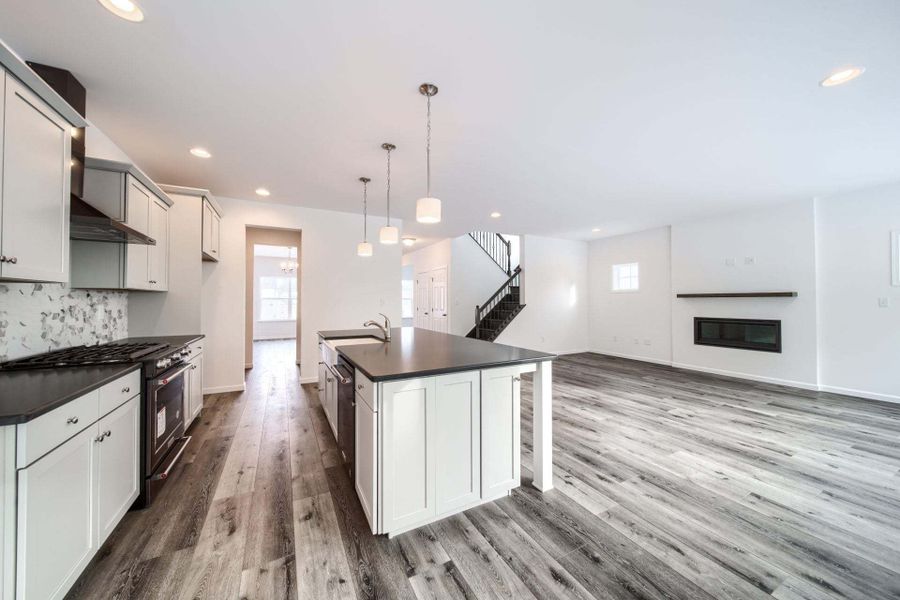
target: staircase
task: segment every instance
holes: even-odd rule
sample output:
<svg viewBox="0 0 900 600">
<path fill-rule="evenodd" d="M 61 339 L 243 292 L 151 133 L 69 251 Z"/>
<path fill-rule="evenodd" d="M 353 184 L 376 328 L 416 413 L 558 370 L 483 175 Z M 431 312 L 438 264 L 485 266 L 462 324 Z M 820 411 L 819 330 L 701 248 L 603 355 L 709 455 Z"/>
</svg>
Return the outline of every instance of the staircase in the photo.
<svg viewBox="0 0 900 600">
<path fill-rule="evenodd" d="M 520 301 L 520 281 L 522 271 L 521 267 L 516 267 L 512 274 L 490 298 L 483 304 L 476 307 L 476 324 L 466 337 L 493 342 L 500 334 L 525 307 Z"/>
<path fill-rule="evenodd" d="M 498 233 L 479 231 L 469 232 L 470 236 L 476 243 L 497 265 L 507 276 L 511 276 L 513 267 L 511 264 L 511 243 Z"/>
</svg>

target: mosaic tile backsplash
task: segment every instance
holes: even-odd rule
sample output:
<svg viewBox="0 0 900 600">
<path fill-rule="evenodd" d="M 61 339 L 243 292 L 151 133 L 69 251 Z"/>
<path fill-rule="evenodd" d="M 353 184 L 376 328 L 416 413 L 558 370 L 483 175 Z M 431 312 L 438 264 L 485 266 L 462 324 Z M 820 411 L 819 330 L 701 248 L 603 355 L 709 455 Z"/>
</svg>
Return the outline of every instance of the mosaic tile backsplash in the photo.
<svg viewBox="0 0 900 600">
<path fill-rule="evenodd" d="M 127 292 L 114 292 L 99 290 L 73 290 L 62 284 L 20 283 L 0 283 L 0 362 L 25 356 L 78 345 L 91 345 L 115 340 L 127 337 Z"/>
</svg>

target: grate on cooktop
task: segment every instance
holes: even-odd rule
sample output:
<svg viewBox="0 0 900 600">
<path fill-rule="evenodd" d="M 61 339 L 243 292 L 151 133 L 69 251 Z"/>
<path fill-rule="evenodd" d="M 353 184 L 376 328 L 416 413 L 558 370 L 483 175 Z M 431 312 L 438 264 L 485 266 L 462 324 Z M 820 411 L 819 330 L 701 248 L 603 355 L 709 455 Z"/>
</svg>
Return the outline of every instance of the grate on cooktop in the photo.
<svg viewBox="0 0 900 600">
<path fill-rule="evenodd" d="M 139 343 L 114 343 L 90 346 L 78 346 L 0 363 L 0 371 L 97 365 L 129 363 L 137 362 L 144 356 L 165 349 L 168 345 L 159 343 L 147 342 Z"/>
</svg>

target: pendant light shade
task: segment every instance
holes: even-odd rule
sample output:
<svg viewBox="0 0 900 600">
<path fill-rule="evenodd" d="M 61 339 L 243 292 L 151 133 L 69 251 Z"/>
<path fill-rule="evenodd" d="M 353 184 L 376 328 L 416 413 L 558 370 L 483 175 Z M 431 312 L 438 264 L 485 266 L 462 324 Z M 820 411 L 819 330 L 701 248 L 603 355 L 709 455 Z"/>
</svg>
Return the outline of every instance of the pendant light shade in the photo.
<svg viewBox="0 0 900 600">
<path fill-rule="evenodd" d="M 399 228 L 390 225 L 390 202 L 391 180 L 391 152 L 397 147 L 390 143 L 383 143 L 381 147 L 387 152 L 387 178 L 386 191 L 387 213 L 387 221 L 385 226 L 380 229 L 379 234 L 379 240 L 381 244 L 390 245 L 396 245 L 399 241 Z"/>
<path fill-rule="evenodd" d="M 373 254 L 373 248 L 372 244 L 368 242 L 367 237 L 367 185 L 371 178 L 364 177 L 360 177 L 359 181 L 363 183 L 364 224 L 364 238 L 362 242 L 358 243 L 357 250 L 357 255 L 361 257 L 371 257 Z"/>
<path fill-rule="evenodd" d="M 418 200 L 416 207 L 416 219 L 419 223 L 430 224 L 439 223 L 441 220 L 441 200 L 431 197 L 426 197 Z"/>
<path fill-rule="evenodd" d="M 399 230 L 397 227 L 389 226 L 383 226 L 379 232 L 379 240 L 381 244 L 392 245 L 399 243 Z"/>
<path fill-rule="evenodd" d="M 430 224 L 439 223 L 441 220 L 441 201 L 431 195 L 430 184 L 431 165 L 430 158 L 431 136 L 431 98 L 438 93 L 438 88 L 434 84 L 428 83 L 422 83 L 419 88 L 420 93 L 426 97 L 427 108 L 426 117 L 426 197 L 419 199 L 416 206 L 416 218 L 419 223 Z"/>
</svg>

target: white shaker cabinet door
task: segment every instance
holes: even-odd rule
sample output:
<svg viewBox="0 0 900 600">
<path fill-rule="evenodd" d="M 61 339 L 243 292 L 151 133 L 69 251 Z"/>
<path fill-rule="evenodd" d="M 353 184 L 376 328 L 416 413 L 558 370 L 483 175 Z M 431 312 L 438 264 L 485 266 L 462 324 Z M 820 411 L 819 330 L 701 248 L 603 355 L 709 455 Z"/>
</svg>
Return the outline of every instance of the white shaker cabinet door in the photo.
<svg viewBox="0 0 900 600">
<path fill-rule="evenodd" d="M 0 252 L 5 258 L 0 264 L 0 278 L 67 283 L 69 268 L 69 228 L 71 139 L 70 126 L 31 91 L 6 73 L 5 84 L 3 128 L 2 174 L 2 221 L 0 225 Z"/>
<path fill-rule="evenodd" d="M 97 447 L 96 467 L 97 479 L 96 503 L 98 535 L 98 546 L 104 542 L 138 496 L 139 484 L 140 396 L 133 398 L 100 420 Z"/>
<path fill-rule="evenodd" d="M 482 459 L 481 466 L 482 488 L 482 498 L 490 499 L 518 486 L 520 482 L 520 367 L 503 367 L 481 371 L 481 445 Z"/>
<path fill-rule="evenodd" d="M 28 467 L 18 472 L 17 576 L 16 595 L 19 600 L 41 599 L 54 600 L 63 597 L 90 561 L 97 547 L 93 500 L 94 480 L 92 476 L 98 427 L 94 424 Z"/>
<path fill-rule="evenodd" d="M 382 384 L 381 424 L 382 440 L 382 531 L 391 532 L 414 525 L 436 515 L 435 490 L 435 455 L 433 451 L 436 422 L 435 407 L 435 377 L 386 382 Z"/>
<path fill-rule="evenodd" d="M 480 441 L 481 432 L 480 423 L 481 399 L 480 392 L 480 374 L 477 370 L 436 377 L 435 410 L 437 427 L 434 433 L 434 450 L 436 465 L 436 510 L 439 515 L 478 501 L 481 496 L 480 459 Z"/>
<path fill-rule="evenodd" d="M 188 378 L 189 390 L 189 411 L 187 414 L 189 422 L 192 422 L 200 413 L 203 407 L 203 356 L 202 354 L 194 356 L 190 362 L 190 369 Z"/>
<path fill-rule="evenodd" d="M 169 232 L 168 207 L 160 200 L 154 198 L 150 204 L 150 236 L 156 241 L 156 245 L 148 247 L 148 280 L 150 288 L 157 291 L 166 291 L 168 287 Z"/>
<path fill-rule="evenodd" d="M 378 510 L 377 479 L 378 453 L 377 414 L 369 404 L 361 396 L 357 395 L 355 401 L 355 466 L 354 470 L 356 491 L 373 534 L 379 533 L 377 520 Z"/>
</svg>

